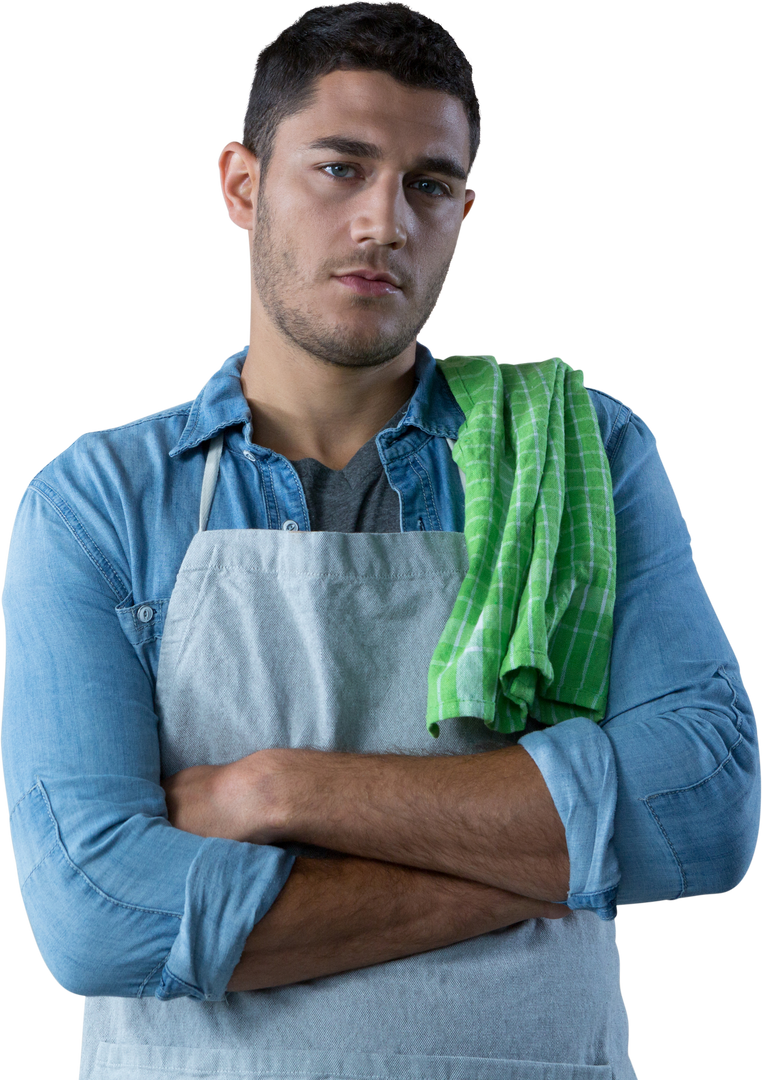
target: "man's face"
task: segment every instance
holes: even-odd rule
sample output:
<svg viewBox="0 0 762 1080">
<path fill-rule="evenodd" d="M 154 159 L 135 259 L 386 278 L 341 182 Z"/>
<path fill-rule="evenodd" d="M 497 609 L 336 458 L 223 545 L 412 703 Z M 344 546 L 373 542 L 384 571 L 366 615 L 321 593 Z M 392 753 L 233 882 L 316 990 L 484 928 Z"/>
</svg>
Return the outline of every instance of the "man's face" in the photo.
<svg viewBox="0 0 762 1080">
<path fill-rule="evenodd" d="M 314 101 L 299 114 L 285 119 L 277 129 L 271 161 L 258 193 L 256 222 L 252 238 L 253 280 L 263 308 L 282 333 L 314 357 L 343 366 L 366 367 L 385 363 L 401 353 L 415 338 L 434 307 L 446 275 L 462 221 L 474 197 L 465 184 L 469 158 L 469 130 L 465 111 L 458 100 L 442 92 L 407 88 L 381 72 L 337 71 L 318 79 Z"/>
</svg>

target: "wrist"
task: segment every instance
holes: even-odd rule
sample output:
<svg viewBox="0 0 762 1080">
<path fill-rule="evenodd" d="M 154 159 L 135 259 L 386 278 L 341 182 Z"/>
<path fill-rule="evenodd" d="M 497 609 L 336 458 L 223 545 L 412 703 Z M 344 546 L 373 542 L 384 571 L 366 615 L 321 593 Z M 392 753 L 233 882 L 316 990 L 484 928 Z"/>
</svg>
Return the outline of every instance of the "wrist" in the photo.
<svg viewBox="0 0 762 1080">
<path fill-rule="evenodd" d="M 276 817 L 269 792 L 267 751 L 259 751 L 217 768 L 210 778 L 210 804 L 214 807 L 217 818 L 223 830 L 217 834 L 237 841 L 261 844 L 277 842 L 275 835 Z"/>
<path fill-rule="evenodd" d="M 300 842 L 316 842 L 308 834 L 320 798 L 325 796 L 327 780 L 326 760 L 329 755 L 319 750 L 288 748 L 274 748 L 259 752 L 264 758 L 258 768 L 259 801 L 268 824 L 273 843 Z"/>
</svg>

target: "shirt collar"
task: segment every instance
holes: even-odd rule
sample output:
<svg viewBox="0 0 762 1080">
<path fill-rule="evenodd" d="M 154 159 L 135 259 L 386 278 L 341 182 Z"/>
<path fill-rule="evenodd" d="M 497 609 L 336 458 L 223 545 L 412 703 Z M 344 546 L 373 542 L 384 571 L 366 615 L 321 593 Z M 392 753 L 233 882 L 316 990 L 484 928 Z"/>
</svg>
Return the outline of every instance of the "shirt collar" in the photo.
<svg viewBox="0 0 762 1080">
<path fill-rule="evenodd" d="M 174 457 L 201 444 L 228 427 L 250 423 L 250 411 L 241 388 L 240 375 L 247 353 L 247 348 L 228 358 L 207 383 L 194 401 L 181 437 L 169 454 Z M 429 434 L 455 439 L 466 416 L 455 399 L 441 370 L 427 348 L 417 343 L 414 370 L 417 384 L 400 425 L 413 426 Z"/>
</svg>

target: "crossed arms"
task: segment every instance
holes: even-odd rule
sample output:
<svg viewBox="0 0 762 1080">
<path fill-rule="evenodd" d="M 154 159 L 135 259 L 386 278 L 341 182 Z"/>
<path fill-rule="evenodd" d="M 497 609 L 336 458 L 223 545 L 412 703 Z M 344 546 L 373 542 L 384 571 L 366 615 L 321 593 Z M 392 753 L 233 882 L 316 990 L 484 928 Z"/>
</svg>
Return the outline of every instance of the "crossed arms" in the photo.
<svg viewBox="0 0 762 1080">
<path fill-rule="evenodd" d="M 518 746 L 481 754 L 445 757 L 346 754 L 296 749 L 262 750 L 227 766 L 199 766 L 181 771 L 164 782 L 171 822 L 195 834 L 263 844 L 302 842 L 328 848 L 355 858 L 318 860 L 299 858 L 275 903 L 250 934 L 228 989 L 248 990 L 294 982 L 437 948 L 532 917 L 559 918 L 569 912 L 562 903 L 568 891 L 569 867 L 564 828 L 542 776 L 529 755 Z"/>
<path fill-rule="evenodd" d="M 564 828 L 545 783 L 530 756 L 518 746 L 476 754 L 433 757 L 322 752 L 309 749 L 275 749 L 258 751 L 228 766 L 202 766 L 181 771 L 164 782 L 171 822 L 194 833 L 262 844 L 309 843 L 347 854 L 448 874 L 545 901 L 564 901 L 568 891 L 569 867 Z"/>
</svg>

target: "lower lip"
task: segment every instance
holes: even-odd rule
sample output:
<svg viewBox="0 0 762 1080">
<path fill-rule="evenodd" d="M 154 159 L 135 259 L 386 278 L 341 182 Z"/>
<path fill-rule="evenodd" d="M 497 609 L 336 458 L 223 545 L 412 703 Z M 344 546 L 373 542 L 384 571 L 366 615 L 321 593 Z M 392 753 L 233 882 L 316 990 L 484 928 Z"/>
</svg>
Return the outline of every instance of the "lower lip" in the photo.
<svg viewBox="0 0 762 1080">
<path fill-rule="evenodd" d="M 363 277 L 352 275 L 344 275 L 336 278 L 341 284 L 353 291 L 358 295 L 369 296 L 380 296 L 400 293 L 402 290 L 388 281 L 382 280 L 370 280 Z"/>
</svg>

